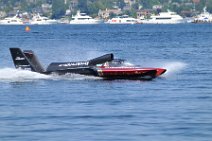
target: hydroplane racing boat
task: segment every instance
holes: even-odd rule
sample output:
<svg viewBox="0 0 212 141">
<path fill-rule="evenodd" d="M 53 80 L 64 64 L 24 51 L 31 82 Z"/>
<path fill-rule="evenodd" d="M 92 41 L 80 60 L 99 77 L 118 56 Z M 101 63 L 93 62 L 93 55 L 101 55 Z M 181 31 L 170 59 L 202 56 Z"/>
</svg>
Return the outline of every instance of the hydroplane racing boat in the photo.
<svg viewBox="0 0 212 141">
<path fill-rule="evenodd" d="M 54 62 L 50 64 L 47 68 L 48 69 L 44 69 L 39 61 L 33 51 L 29 50 L 22 51 L 21 49 L 17 48 L 10 48 L 10 52 L 12 56 L 13 61 L 16 68 L 25 69 L 23 70 L 28 70 L 44 74 L 53 74 L 55 73 L 59 75 L 64 75 L 70 73 L 72 73 L 84 75 L 89 75 L 99 77 L 106 79 L 136 79 L 140 80 L 145 79 L 152 79 L 157 77 L 161 75 L 166 72 L 166 69 L 162 68 L 144 68 L 137 66 L 135 66 L 127 65 L 124 60 L 120 59 L 114 59 L 114 55 L 112 54 L 107 54 L 87 61 L 69 62 Z"/>
</svg>

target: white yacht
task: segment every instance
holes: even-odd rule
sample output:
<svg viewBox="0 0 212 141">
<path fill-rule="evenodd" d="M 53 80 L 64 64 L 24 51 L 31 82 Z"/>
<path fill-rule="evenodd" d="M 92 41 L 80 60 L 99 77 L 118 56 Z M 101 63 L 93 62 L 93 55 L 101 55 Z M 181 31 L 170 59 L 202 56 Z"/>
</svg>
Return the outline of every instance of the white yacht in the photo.
<svg viewBox="0 0 212 141">
<path fill-rule="evenodd" d="M 207 23 L 212 22 L 212 14 L 210 14 L 210 13 L 206 11 L 206 7 L 204 7 L 203 12 L 204 13 L 200 13 L 202 14 L 196 16 L 194 19 L 194 23 Z"/>
<path fill-rule="evenodd" d="M 157 15 L 153 15 L 149 17 L 151 18 L 147 19 L 142 20 L 142 23 L 147 24 L 173 24 L 184 23 L 184 21 L 182 17 L 174 12 L 169 11 L 167 12 L 162 12 Z"/>
<path fill-rule="evenodd" d="M 122 16 L 116 17 L 108 20 L 106 23 L 109 24 L 134 24 L 138 23 L 137 19 L 130 17 L 128 15 L 124 15 Z"/>
<path fill-rule="evenodd" d="M 39 12 L 38 14 L 34 14 L 30 23 L 31 24 L 44 25 L 53 24 L 57 24 L 58 23 L 57 20 L 53 19 L 50 19 L 46 17 L 42 16 L 40 16 Z"/>
<path fill-rule="evenodd" d="M 72 18 L 70 22 L 70 24 L 99 24 L 103 22 L 102 20 L 98 19 L 94 19 L 91 17 L 87 15 L 85 14 L 87 13 L 80 13 L 80 11 L 77 11 L 77 13 L 74 17 L 73 15 Z"/>
<path fill-rule="evenodd" d="M 22 20 L 17 13 L 14 17 L 6 17 L 5 19 L 1 20 L 0 21 L 0 25 L 23 25 L 23 21 Z"/>
</svg>

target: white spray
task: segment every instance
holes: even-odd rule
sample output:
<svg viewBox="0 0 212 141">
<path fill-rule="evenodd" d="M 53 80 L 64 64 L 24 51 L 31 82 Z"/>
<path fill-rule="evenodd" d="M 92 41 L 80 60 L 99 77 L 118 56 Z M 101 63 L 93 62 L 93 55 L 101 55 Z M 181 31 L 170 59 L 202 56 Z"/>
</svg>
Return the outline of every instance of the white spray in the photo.
<svg viewBox="0 0 212 141">
<path fill-rule="evenodd" d="M 169 77 L 176 74 L 180 72 L 187 67 L 187 64 L 182 62 L 169 62 L 165 63 L 161 66 L 166 69 L 167 69 L 166 73 L 162 76 L 166 77 Z"/>
<path fill-rule="evenodd" d="M 45 75 L 34 72 L 33 72 L 26 70 L 22 70 L 10 68 L 2 68 L 4 69 L 0 69 L 0 81 L 6 81 L 13 82 L 18 81 L 20 82 L 29 81 L 41 79 L 48 79 L 51 77 L 46 75 Z"/>
</svg>

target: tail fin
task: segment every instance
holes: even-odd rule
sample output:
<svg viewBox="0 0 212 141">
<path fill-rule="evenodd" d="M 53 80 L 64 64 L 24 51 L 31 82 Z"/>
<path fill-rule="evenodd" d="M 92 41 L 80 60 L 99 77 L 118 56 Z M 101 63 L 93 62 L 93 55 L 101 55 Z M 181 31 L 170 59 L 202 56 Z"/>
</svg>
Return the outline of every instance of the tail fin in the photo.
<svg viewBox="0 0 212 141">
<path fill-rule="evenodd" d="M 37 58 L 33 53 L 32 51 L 27 51 L 23 52 L 18 48 L 10 48 L 10 50 L 14 64 L 16 68 L 20 68 L 22 69 L 29 70 L 42 73 L 43 72 L 45 71 L 37 59 Z"/>
<path fill-rule="evenodd" d="M 33 66 L 33 67 L 36 72 L 41 72 L 39 73 L 45 72 L 45 70 L 42 66 L 37 57 L 34 53 L 34 52 L 30 50 L 26 50 L 23 52 L 24 54 L 28 59 Z"/>
</svg>

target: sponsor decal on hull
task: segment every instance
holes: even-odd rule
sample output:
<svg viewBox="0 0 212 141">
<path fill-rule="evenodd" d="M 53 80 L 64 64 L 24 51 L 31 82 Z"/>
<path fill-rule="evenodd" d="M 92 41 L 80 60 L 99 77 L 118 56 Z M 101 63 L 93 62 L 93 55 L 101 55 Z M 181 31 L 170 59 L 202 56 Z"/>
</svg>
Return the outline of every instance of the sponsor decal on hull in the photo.
<svg viewBox="0 0 212 141">
<path fill-rule="evenodd" d="M 85 65 L 83 66 L 88 66 L 89 62 L 69 62 L 71 63 L 61 64 L 60 63 L 59 67 L 71 67 L 80 66 Z"/>
</svg>

